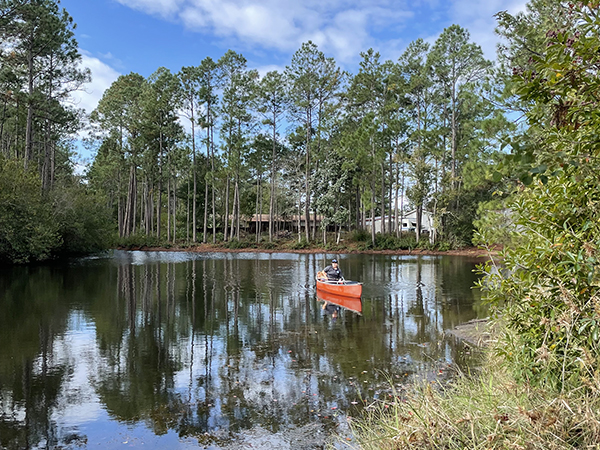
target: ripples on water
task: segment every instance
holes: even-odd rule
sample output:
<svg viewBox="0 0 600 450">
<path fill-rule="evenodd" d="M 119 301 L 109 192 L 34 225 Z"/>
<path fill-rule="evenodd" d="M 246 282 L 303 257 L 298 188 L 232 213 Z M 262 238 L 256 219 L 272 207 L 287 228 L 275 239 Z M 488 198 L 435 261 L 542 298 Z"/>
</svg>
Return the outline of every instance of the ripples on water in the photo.
<svg viewBox="0 0 600 450">
<path fill-rule="evenodd" d="M 306 448 L 318 447 L 331 432 L 347 433 L 346 417 L 359 415 L 366 404 L 395 398 L 412 377 L 436 378 L 452 364 L 466 364 L 460 345 L 444 336 L 444 330 L 487 313 L 473 287 L 475 260 L 465 258 L 374 255 L 327 255 L 238 253 L 116 252 L 98 257 L 81 259 L 62 265 L 10 269 L 0 275 L 0 339 L 0 447 L 9 449 L 66 447 L 115 448 L 197 448 L 199 444 L 212 448 L 287 448 L 300 439 Z M 316 297 L 314 274 L 336 256 L 346 278 L 363 281 L 362 315 L 342 308 L 334 318 Z"/>
</svg>

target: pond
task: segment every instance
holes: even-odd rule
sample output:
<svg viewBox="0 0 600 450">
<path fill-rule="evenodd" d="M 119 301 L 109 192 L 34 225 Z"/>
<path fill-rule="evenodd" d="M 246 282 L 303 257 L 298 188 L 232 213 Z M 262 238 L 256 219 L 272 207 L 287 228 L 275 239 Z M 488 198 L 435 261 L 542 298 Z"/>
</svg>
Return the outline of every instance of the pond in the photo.
<svg viewBox="0 0 600 450">
<path fill-rule="evenodd" d="M 460 256 L 338 255 L 331 254 L 136 252 L 116 251 L 108 255 L 51 265 L 2 269 L 0 275 L 0 447 L 4 449 L 70 448 L 145 449 L 321 448 L 332 434 L 351 441 L 346 418 L 359 416 L 366 406 L 399 395 L 406 383 L 416 378 L 437 379 L 453 364 L 466 369 L 470 359 L 459 342 L 444 333 L 457 325 L 488 314 L 477 290 L 472 288 L 477 276 L 473 271 L 480 260 Z M 336 256 L 346 279 L 364 282 L 360 312 L 323 303 L 316 293 L 314 275 Z"/>
</svg>

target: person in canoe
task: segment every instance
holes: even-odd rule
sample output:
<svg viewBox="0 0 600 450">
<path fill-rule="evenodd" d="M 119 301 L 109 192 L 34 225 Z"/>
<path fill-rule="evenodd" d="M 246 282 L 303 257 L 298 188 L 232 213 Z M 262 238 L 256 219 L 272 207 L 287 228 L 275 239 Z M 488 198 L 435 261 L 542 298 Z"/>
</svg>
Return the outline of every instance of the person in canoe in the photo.
<svg viewBox="0 0 600 450">
<path fill-rule="evenodd" d="M 341 271 L 338 265 L 337 259 L 332 259 L 331 264 L 326 267 L 323 271 L 328 281 L 335 281 L 341 283 L 343 280 L 343 276 Z"/>
</svg>

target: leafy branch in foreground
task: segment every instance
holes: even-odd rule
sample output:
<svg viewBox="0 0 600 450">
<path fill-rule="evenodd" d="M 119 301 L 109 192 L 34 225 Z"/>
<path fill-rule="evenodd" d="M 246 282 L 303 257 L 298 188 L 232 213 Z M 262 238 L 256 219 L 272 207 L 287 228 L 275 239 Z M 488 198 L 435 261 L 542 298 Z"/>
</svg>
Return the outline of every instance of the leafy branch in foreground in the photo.
<svg viewBox="0 0 600 450">
<path fill-rule="evenodd" d="M 517 378 L 563 390 L 582 389 L 595 394 L 600 393 L 600 280 L 598 269 L 600 241 L 600 189 L 597 178 L 600 149 L 597 137 L 600 132 L 600 100 L 597 96 L 600 86 L 597 71 L 600 66 L 600 16 L 597 9 L 598 2 L 569 4 L 567 14 L 576 26 L 568 29 L 548 29 L 545 35 L 545 51 L 539 55 L 532 55 L 530 69 L 516 72 L 514 79 L 517 94 L 533 105 L 527 117 L 538 138 L 531 152 L 535 163 L 526 184 L 521 186 L 511 206 L 511 216 L 514 220 L 513 235 L 516 245 L 505 252 L 506 273 L 493 275 L 497 288 L 487 289 L 488 299 L 496 305 L 514 334 L 503 348 L 503 353 L 513 364 Z"/>
</svg>

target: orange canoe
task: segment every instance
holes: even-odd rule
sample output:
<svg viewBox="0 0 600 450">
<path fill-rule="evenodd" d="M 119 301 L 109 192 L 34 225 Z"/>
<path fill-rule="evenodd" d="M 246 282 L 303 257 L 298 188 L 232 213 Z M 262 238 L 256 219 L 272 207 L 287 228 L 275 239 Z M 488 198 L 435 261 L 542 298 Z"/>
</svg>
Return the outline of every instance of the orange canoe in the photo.
<svg viewBox="0 0 600 450">
<path fill-rule="evenodd" d="M 339 296 L 322 290 L 317 288 L 317 297 L 319 300 L 338 305 L 346 309 L 362 314 L 362 302 L 360 297 L 355 297 Z"/>
<path fill-rule="evenodd" d="M 362 283 L 354 281 L 344 281 L 340 283 L 333 281 L 328 281 L 321 279 L 317 278 L 317 289 L 325 292 L 339 296 L 352 297 L 356 297 L 360 298 L 362 294 Z"/>
</svg>

